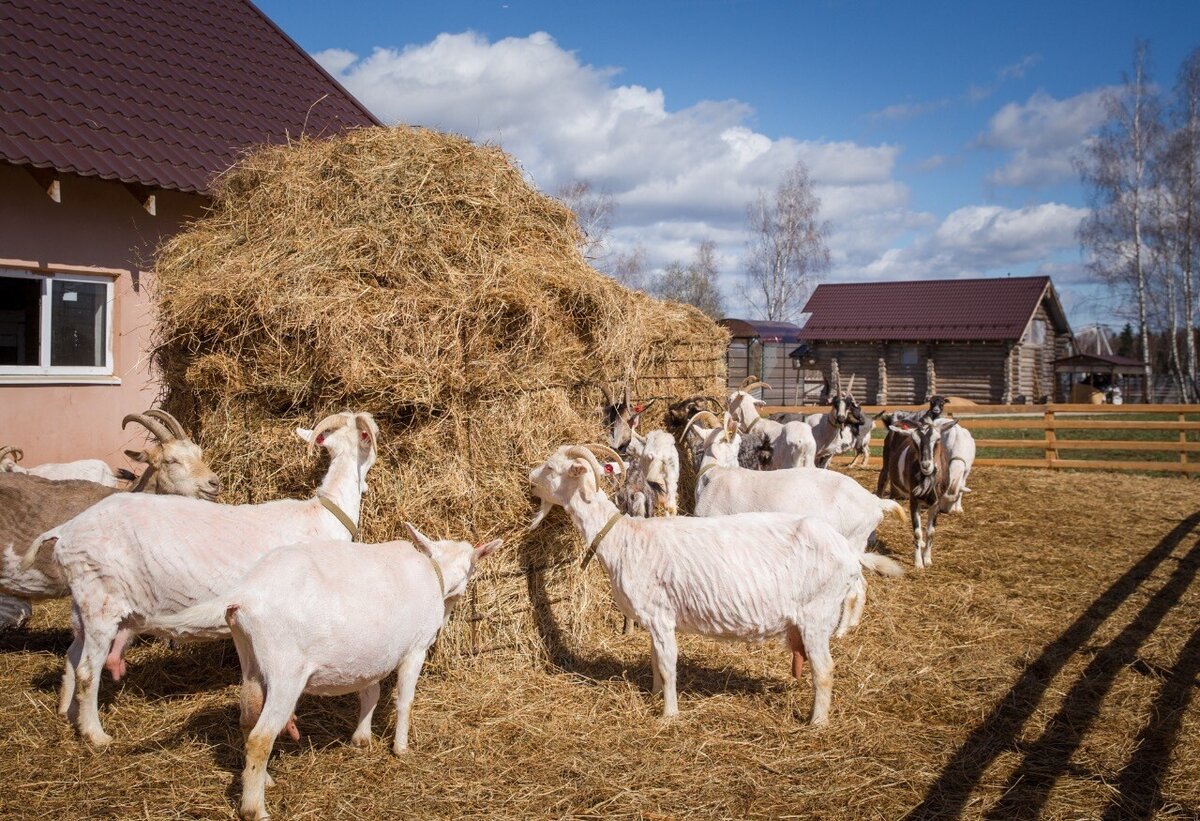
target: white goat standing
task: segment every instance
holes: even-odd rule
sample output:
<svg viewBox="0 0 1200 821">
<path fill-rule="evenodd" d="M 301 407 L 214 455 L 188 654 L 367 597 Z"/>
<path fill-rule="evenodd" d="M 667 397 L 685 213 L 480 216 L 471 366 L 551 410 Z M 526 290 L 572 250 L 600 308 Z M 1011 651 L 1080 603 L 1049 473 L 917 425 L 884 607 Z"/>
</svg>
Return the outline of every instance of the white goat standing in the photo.
<svg viewBox="0 0 1200 821">
<path fill-rule="evenodd" d="M 970 492 L 967 482 L 976 454 L 976 445 L 973 435 L 961 425 L 944 428 L 942 435 L 942 446 L 946 451 L 949 459 L 948 470 L 948 485 L 941 504 L 941 512 L 963 513 L 962 495 Z"/>
<path fill-rule="evenodd" d="M 751 642 L 786 636 L 793 653 L 793 675 L 800 677 L 806 657 L 813 664 L 813 724 L 827 721 L 831 697 L 833 664 L 828 642 L 838 624 L 844 600 L 861 575 L 859 554 L 830 526 L 816 519 L 776 513 L 757 513 L 703 519 L 688 517 L 637 519 L 623 517 L 598 487 L 602 471 L 594 455 L 585 446 L 562 446 L 529 475 L 541 507 L 529 529 L 536 528 L 555 505 L 563 506 L 590 547 L 586 558 L 596 555 L 608 573 L 616 602 L 626 616 L 641 623 L 651 635 L 653 693 L 663 692 L 665 718 L 678 713 L 676 689 L 677 631 Z"/>
<path fill-rule="evenodd" d="M 703 518 L 753 512 L 777 512 L 816 517 L 829 524 L 859 552 L 865 552 L 882 520 L 889 514 L 906 521 L 907 516 L 902 505 L 894 501 L 880 499 L 849 477 L 835 471 L 813 468 L 797 468 L 764 472 L 745 469 L 736 464 L 737 443 L 733 431 L 707 412 L 700 412 L 689 422 L 688 430 L 696 432 L 695 447 L 700 459 L 696 488 L 695 514 Z M 864 579 L 863 586 L 856 589 L 848 600 L 845 613 L 836 635 L 841 636 L 859 623 L 866 598 Z M 904 572 L 899 564 L 885 557 L 867 554 L 862 563 L 882 575 L 899 576 Z M 701 420 L 713 423 L 713 428 L 700 427 Z"/>
<path fill-rule="evenodd" d="M 357 746 L 370 745 L 372 716 L 380 696 L 380 681 L 394 671 L 399 675 L 395 692 L 397 715 L 393 751 L 397 756 L 407 750 L 410 716 L 417 680 L 426 656 L 453 605 L 463 593 L 478 561 L 502 546 L 499 538 L 479 547 L 460 541 L 432 541 L 408 524 L 412 540 L 369 545 L 328 542 L 281 547 L 264 556 L 232 590 L 172 616 L 150 620 L 147 626 L 155 632 L 192 637 L 214 637 L 232 633 L 242 668 L 241 724 L 245 745 L 241 817 L 250 821 L 268 819 L 265 800 L 266 767 L 275 739 L 288 724 L 301 693 L 329 696 L 358 693 L 360 706 L 358 725 L 350 741 Z"/>
<path fill-rule="evenodd" d="M 98 747 L 112 742 L 101 726 L 97 705 L 101 666 L 122 627 L 136 634 L 148 617 L 173 613 L 229 590 L 262 555 L 279 546 L 321 540 L 349 541 L 355 538 L 366 474 L 376 459 L 377 426 L 369 414 L 344 412 L 327 417 L 313 430 L 297 429 L 297 435 L 312 447 L 323 446 L 330 454 L 330 466 L 314 498 L 233 506 L 173 496 L 118 494 L 105 499 L 64 524 L 41 535 L 24 558 L 31 565 L 42 542 L 57 538 L 52 555 L 67 579 L 80 629 L 67 653 L 59 712 L 75 720 L 82 737 Z"/>
<path fill-rule="evenodd" d="M 762 432 L 766 434 L 772 446 L 771 469 L 814 466 L 817 448 L 811 427 L 801 420 L 783 423 L 761 417 L 758 408 L 764 405 L 764 401 L 757 399 L 749 392 L 760 385 L 769 388 L 766 383 L 754 382 L 748 385 L 744 382 L 742 387 L 730 394 L 726 403 L 726 409 L 738 424 L 740 433 Z"/>
</svg>

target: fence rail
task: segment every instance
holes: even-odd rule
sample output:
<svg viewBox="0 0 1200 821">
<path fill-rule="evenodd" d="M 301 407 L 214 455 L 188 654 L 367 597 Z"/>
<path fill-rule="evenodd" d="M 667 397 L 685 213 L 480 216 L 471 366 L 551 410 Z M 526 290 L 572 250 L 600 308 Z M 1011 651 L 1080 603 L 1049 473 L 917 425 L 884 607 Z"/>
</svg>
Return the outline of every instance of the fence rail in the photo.
<svg viewBox="0 0 1200 821">
<path fill-rule="evenodd" d="M 1200 405 L 1093 405 L 1056 403 L 1043 405 L 948 405 L 946 411 L 969 430 L 986 434 L 975 438 L 979 454 L 974 464 L 986 466 L 1065 469 L 1160 471 L 1188 475 L 1200 474 L 1200 458 L 1189 459 L 1189 454 L 1200 453 Z M 803 413 L 824 412 L 828 408 L 808 406 L 775 406 L 762 409 L 764 414 L 780 412 Z M 884 410 L 921 410 L 923 405 L 904 406 L 863 406 L 863 411 L 870 416 Z M 881 436 L 872 441 L 872 455 L 880 453 Z M 1061 458 L 1060 451 L 1072 451 L 1072 456 L 1093 458 Z M 1040 456 L 1026 456 L 1020 451 L 1040 451 Z M 1042 438 L 1026 438 L 1040 429 Z M 842 456 L 835 461 L 845 464 L 850 457 Z"/>
</svg>

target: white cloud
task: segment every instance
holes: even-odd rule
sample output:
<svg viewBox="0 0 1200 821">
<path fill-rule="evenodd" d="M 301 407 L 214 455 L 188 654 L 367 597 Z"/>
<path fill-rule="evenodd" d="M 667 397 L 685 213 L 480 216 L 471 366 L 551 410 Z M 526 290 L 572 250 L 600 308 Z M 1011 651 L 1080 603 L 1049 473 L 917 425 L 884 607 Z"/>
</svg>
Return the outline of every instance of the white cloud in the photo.
<svg viewBox="0 0 1200 821">
<path fill-rule="evenodd" d="M 985 131 L 977 141 L 978 146 L 1013 153 L 1008 162 L 990 174 L 987 181 L 1000 186 L 1040 186 L 1074 177 L 1072 161 L 1079 150 L 1105 120 L 1104 99 L 1107 89 L 1101 88 L 1060 100 L 1040 91 L 1031 96 L 1025 103 L 1008 103 L 992 116 Z"/>
<path fill-rule="evenodd" d="M 586 65 L 544 33 L 492 42 L 475 33 L 441 34 L 431 42 L 402 49 L 378 49 L 364 58 L 339 49 L 322 52 L 315 57 L 383 120 L 430 126 L 497 143 L 514 156 L 539 187 L 549 191 L 573 179 L 587 179 L 595 188 L 611 193 L 617 202 L 617 235 L 641 230 L 649 253 L 657 259 L 686 245 L 689 256 L 703 233 L 740 232 L 746 206 L 760 190 L 771 190 L 798 159 L 806 162 L 825 217 L 841 225 L 882 212 L 903 220 L 909 198 L 908 187 L 892 178 L 900 148 L 892 144 L 862 145 L 847 141 L 804 141 L 786 137 L 773 140 L 750 127 L 751 109 L 737 100 L 703 101 L 682 110 L 669 110 L 662 90 L 616 83 L 617 70 Z M 663 225 L 690 226 L 686 243 L 669 242 L 660 230 Z M 740 234 L 723 245 L 728 254 L 743 243 Z"/>
<path fill-rule="evenodd" d="M 995 273 L 1039 262 L 1060 254 L 1077 251 L 1076 229 L 1088 210 L 1055 203 L 1047 203 L 1019 209 L 1008 209 L 997 206 L 966 206 L 951 213 L 930 233 L 919 238 L 906 247 L 889 249 L 877 259 L 863 267 L 862 273 L 868 276 L 893 279 L 908 278 L 949 277 Z"/>
</svg>

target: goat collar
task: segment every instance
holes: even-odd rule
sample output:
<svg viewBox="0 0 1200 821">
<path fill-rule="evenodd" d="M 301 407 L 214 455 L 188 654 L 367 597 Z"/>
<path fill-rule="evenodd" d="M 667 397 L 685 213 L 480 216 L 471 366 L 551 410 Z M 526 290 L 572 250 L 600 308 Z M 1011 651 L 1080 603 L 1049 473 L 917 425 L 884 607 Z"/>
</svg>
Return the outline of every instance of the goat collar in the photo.
<svg viewBox="0 0 1200 821">
<path fill-rule="evenodd" d="M 581 570 L 586 568 L 595 554 L 602 541 L 619 520 L 623 517 L 622 513 L 618 511 L 612 515 L 603 527 L 593 539 L 581 563 Z"/>
<path fill-rule="evenodd" d="M 427 557 L 435 572 L 441 593 L 443 601 L 446 595 L 446 589 L 444 577 L 442 570 L 430 551 L 422 544 L 414 540 L 412 543 L 415 549 Z"/>
<path fill-rule="evenodd" d="M 129 492 L 135 493 L 144 491 L 149 481 L 158 470 L 154 465 L 149 465 L 138 478 L 135 483 L 130 489 Z"/>
<path fill-rule="evenodd" d="M 756 416 L 754 421 L 745 427 L 743 432 L 747 434 L 751 433 L 758 424 L 762 422 L 762 416 Z"/>
<path fill-rule="evenodd" d="M 960 456 L 956 456 L 949 459 L 948 464 L 950 464 L 956 461 L 963 463 L 965 465 L 967 464 L 966 459 Z"/>
<path fill-rule="evenodd" d="M 322 506 L 335 516 L 338 520 L 349 532 L 351 537 L 351 541 L 357 541 L 359 533 L 358 528 L 354 521 L 334 502 L 329 498 L 323 495 L 317 495 Z"/>
<path fill-rule="evenodd" d="M 710 463 L 700 468 L 697 474 L 696 478 L 697 484 L 706 472 L 714 468 L 722 466 L 716 462 L 710 462 Z"/>
</svg>

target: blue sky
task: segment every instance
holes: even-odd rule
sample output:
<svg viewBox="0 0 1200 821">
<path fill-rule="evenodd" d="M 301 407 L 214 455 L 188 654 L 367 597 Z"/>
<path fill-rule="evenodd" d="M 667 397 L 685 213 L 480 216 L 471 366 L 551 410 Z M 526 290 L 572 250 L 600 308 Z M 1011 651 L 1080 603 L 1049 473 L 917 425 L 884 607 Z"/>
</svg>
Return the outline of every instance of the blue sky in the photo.
<svg viewBox="0 0 1200 821">
<path fill-rule="evenodd" d="M 739 297 L 745 204 L 799 158 L 807 163 L 831 227 L 832 281 L 1045 273 L 1053 275 L 1075 326 L 1109 318 L 1116 302 L 1106 289 L 1088 281 L 1074 232 L 1085 204 L 1071 161 L 1102 120 L 1101 95 L 1129 70 L 1136 38 L 1150 41 L 1153 78 L 1169 91 L 1179 63 L 1200 41 L 1200 2 L 804 2 L 421 2 L 326 3 L 313 0 L 262 0 L 259 6 L 387 123 L 399 121 L 449 130 L 505 147 L 543 191 L 584 178 L 614 195 L 618 209 L 610 247 L 619 252 L 642 246 L 652 267 L 690 258 L 700 239 L 715 240 L 730 314 L 747 312 Z"/>
</svg>

